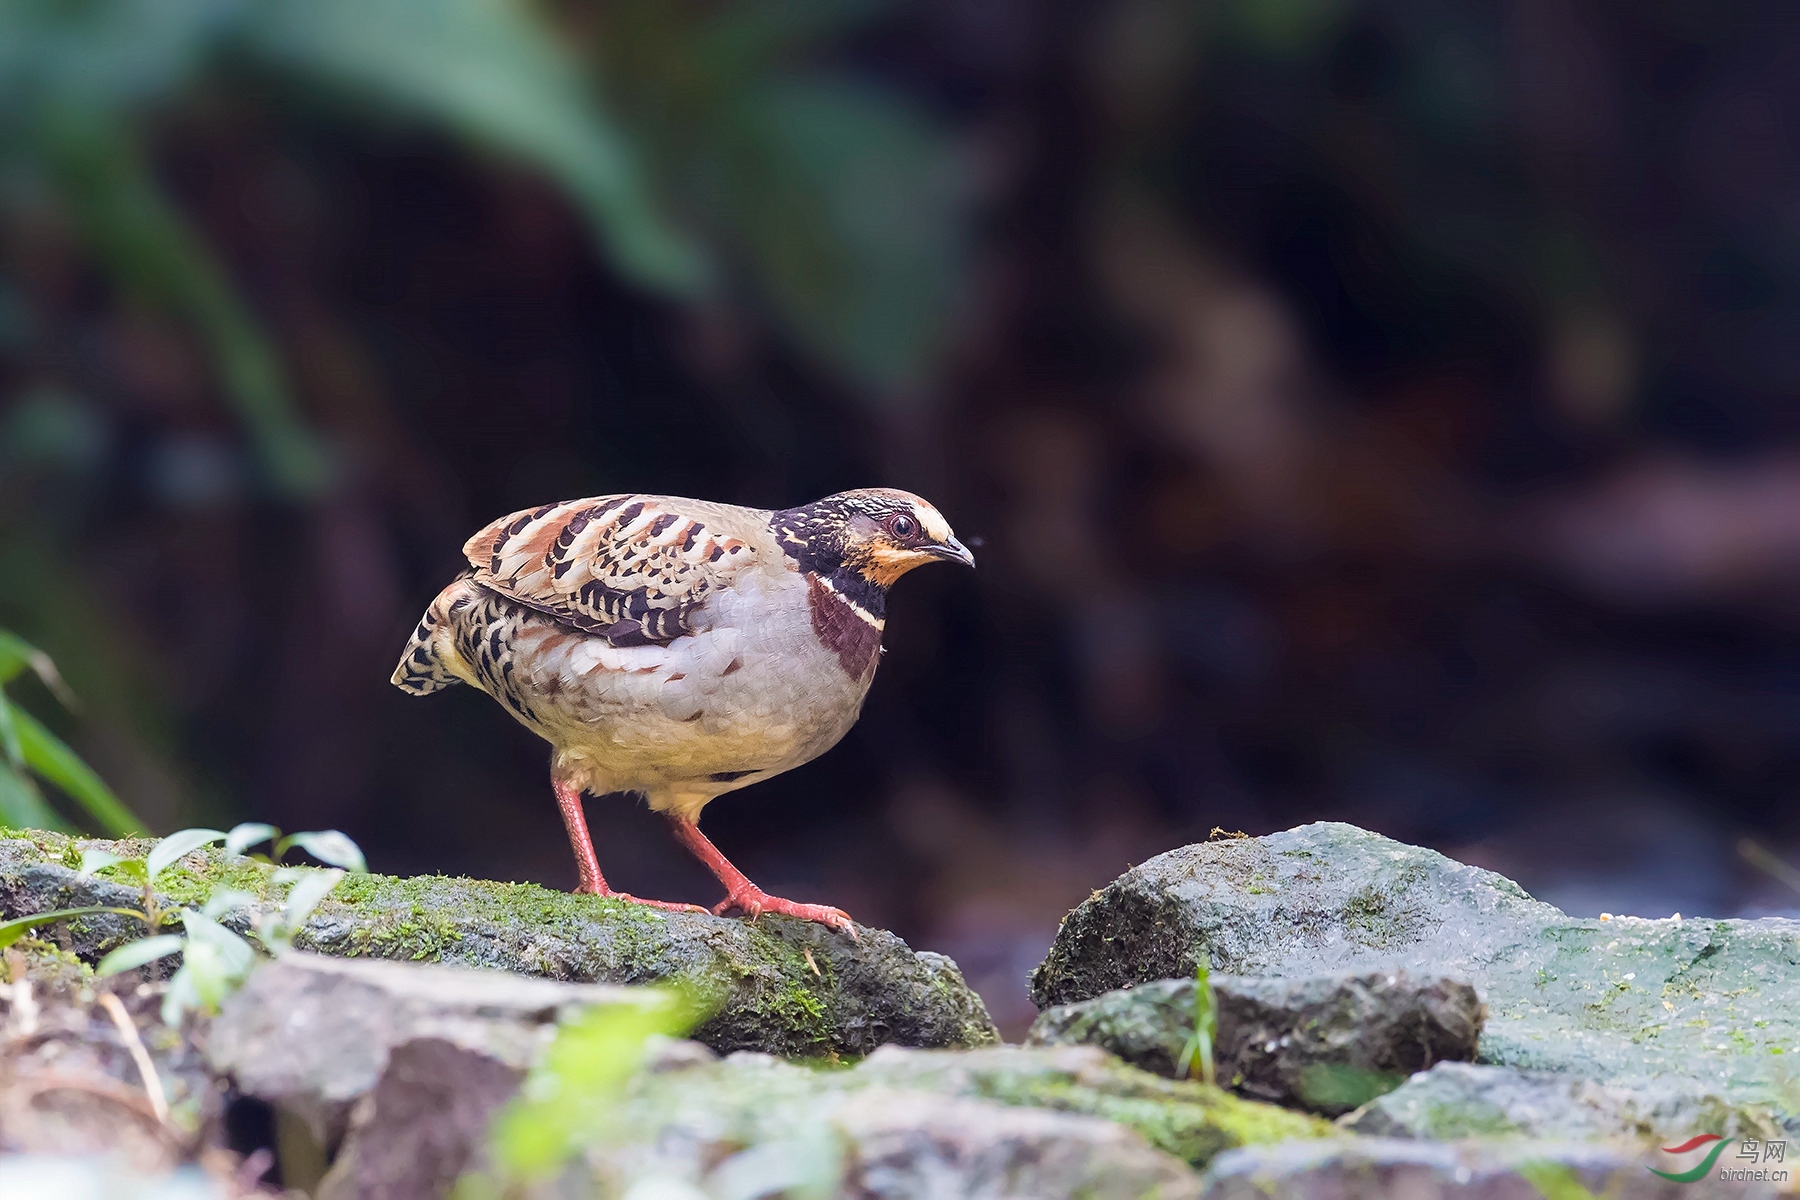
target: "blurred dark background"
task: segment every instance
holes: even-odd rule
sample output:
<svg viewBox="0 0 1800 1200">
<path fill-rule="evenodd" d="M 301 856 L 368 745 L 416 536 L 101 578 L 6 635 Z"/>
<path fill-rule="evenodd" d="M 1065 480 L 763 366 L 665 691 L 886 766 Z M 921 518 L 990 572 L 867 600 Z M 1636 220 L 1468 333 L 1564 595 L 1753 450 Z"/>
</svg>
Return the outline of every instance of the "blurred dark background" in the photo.
<svg viewBox="0 0 1800 1200">
<path fill-rule="evenodd" d="M 1789 3 L 1352 0 L 832 3 L 809 0 L 19 0 L 0 9 L 0 620 L 54 654 L 84 706 L 54 723 L 154 828 L 254 819 L 349 831 L 380 869 L 574 883 L 538 740 L 468 688 L 418 701 L 386 683 L 408 631 L 477 526 L 511 509 L 579 495 L 642 489 L 778 507 L 868 483 L 918 490 L 982 545 L 979 572 L 921 571 L 896 589 L 885 661 L 859 727 L 824 759 L 710 808 L 710 835 L 770 891 L 829 902 L 957 958 L 1011 1031 L 1031 1015 L 1022 984 L 1066 909 L 1133 863 L 1219 828 L 1257 832 L 1340 818 L 1494 868 L 1575 913 L 1791 913 L 1800 897 L 1739 857 L 1740 838 L 1795 858 L 1800 816 L 1800 22 Z M 716 887 L 634 803 L 590 803 L 608 879 L 639 894 L 712 902 Z"/>
</svg>

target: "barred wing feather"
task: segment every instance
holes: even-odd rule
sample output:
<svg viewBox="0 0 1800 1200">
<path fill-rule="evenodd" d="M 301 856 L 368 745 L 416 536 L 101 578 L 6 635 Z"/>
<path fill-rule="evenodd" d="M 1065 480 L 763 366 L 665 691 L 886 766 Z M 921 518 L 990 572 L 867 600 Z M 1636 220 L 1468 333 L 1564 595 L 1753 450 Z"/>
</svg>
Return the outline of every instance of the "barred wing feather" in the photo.
<svg viewBox="0 0 1800 1200">
<path fill-rule="evenodd" d="M 663 644 L 693 631 L 691 622 L 706 598 L 757 557 L 752 546 L 709 525 L 701 517 L 724 511 L 725 506 L 668 497 L 627 494 L 566 501 L 508 515 L 475 534 L 464 547 L 477 583 L 581 630 L 605 636 L 615 646 Z"/>
</svg>

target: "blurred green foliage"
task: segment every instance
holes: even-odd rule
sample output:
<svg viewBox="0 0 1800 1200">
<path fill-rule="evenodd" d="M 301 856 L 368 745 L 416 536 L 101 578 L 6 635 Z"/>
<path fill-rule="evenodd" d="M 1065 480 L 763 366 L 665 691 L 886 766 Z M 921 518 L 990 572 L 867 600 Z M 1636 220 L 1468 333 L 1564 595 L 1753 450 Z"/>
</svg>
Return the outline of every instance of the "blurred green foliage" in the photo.
<svg viewBox="0 0 1800 1200">
<path fill-rule="evenodd" d="M 641 997 L 625 1003 L 594 1006 L 562 1027 L 540 1063 L 532 1069 L 520 1093 L 496 1117 L 491 1134 L 491 1173 L 472 1174 L 460 1181 L 454 1194 L 463 1200 L 505 1194 L 512 1184 L 549 1179 L 579 1153 L 584 1144 L 616 1124 L 617 1110 L 632 1076 L 640 1069 L 653 1037 L 683 1035 L 706 1018 L 705 1011 L 686 996 L 647 988 Z"/>
<path fill-rule="evenodd" d="M 46 209 L 69 224 L 121 291 L 184 321 L 208 351 L 217 380 L 258 450 L 267 486 L 279 495 L 309 495 L 328 484 L 328 457 L 299 414 L 276 348 L 213 249 L 159 184 L 149 157 L 157 126 L 228 70 L 278 83 L 275 93 L 320 102 L 353 121 L 415 123 L 546 174 L 581 209 L 614 270 L 642 287 L 687 300 L 719 295 L 727 276 L 765 304 L 796 341 L 856 382 L 886 394 L 916 382 L 940 348 L 960 290 L 962 178 L 946 139 L 894 95 L 804 66 L 809 51 L 870 15 L 868 4 L 749 2 L 714 6 L 626 3 L 610 7 L 595 49 L 584 59 L 570 35 L 525 5 L 493 0 L 23 0 L 0 7 L 0 220 Z"/>
<path fill-rule="evenodd" d="M 710 309 L 742 302 L 813 363 L 874 400 L 912 396 L 941 351 L 961 294 L 969 192 L 949 138 L 898 95 L 829 68 L 834 45 L 878 11 L 868 2 L 533 4 L 498 0 L 20 0 L 0 5 L 0 300 L 0 354 L 27 367 L 0 414 L 0 485 L 45 468 L 105 458 L 110 395 L 77 395 L 64 367 L 72 323 L 29 271 L 32 239 L 69 237 L 113 304 L 174 328 L 201 353 L 211 391 L 242 433 L 255 492 L 287 502 L 322 502 L 346 476 L 334 447 L 309 419 L 283 343 L 225 253 L 158 174 L 158 153 L 197 117 L 281 109 L 305 120 L 442 136 L 471 155 L 543 175 L 584 218 L 599 253 L 619 279 L 658 296 Z M 106 729 L 169 794 L 187 792 L 152 651 L 92 593 L 42 512 L 0 512 L 0 601 L 14 625 L 57 652 Z M 0 778 L 0 818 L 56 826 L 29 775 L 13 768 Z M 94 780 L 69 767 L 57 781 L 110 831 L 138 827 Z"/>
<path fill-rule="evenodd" d="M 114 795 L 107 785 L 62 741 L 8 697 L 3 687 L 29 671 L 68 704 L 73 701 L 49 657 L 16 635 L 0 629 L 0 824 L 21 828 L 66 830 L 70 827 L 46 801 L 37 783 L 41 780 L 56 787 L 78 805 L 105 832 L 119 837 L 144 833 L 144 826 Z"/>
<path fill-rule="evenodd" d="M 6 182 L 0 201 L 8 208 L 51 206 L 73 225 L 95 258 L 125 292 L 187 321 L 209 351 L 223 393 L 235 406 L 260 453 L 268 484 L 280 494 L 306 494 L 327 482 L 323 450 L 303 427 L 272 344 L 206 241 L 169 199 L 146 161 L 146 143 L 157 119 L 168 115 L 224 64 L 289 80 L 297 91 L 341 96 L 345 113 L 409 117 L 547 172 L 579 203 L 619 271 L 649 287 L 691 293 L 704 276 L 700 251 L 664 221 L 618 130 L 588 94 L 576 63 L 527 9 L 495 0 L 274 0 L 26 0 L 0 7 L 0 162 Z"/>
<path fill-rule="evenodd" d="M 882 398 L 902 400 L 942 351 L 957 311 L 968 252 L 969 171 L 943 135 L 911 103 L 828 67 L 829 48 L 881 10 L 867 0 L 747 0 L 725 5 L 619 0 L 600 7 L 595 53 L 607 91 L 642 138 L 668 194 L 806 350 Z"/>
</svg>

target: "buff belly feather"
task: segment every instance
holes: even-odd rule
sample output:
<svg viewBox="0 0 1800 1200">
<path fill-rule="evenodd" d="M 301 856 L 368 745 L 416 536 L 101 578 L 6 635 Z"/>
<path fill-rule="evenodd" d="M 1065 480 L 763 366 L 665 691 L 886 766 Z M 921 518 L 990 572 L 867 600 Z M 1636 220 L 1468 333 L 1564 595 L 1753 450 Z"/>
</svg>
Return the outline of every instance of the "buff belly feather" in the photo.
<svg viewBox="0 0 1800 1200">
<path fill-rule="evenodd" d="M 440 622 L 431 633 L 431 648 L 446 671 L 492 696 L 554 748 L 559 769 L 592 793 L 641 792 L 655 808 L 694 818 L 711 798 L 806 763 L 836 744 L 855 722 L 874 673 L 873 655 L 859 678 L 848 677 L 835 654 L 812 636 L 806 604 L 771 603 L 771 592 L 809 586 L 797 572 L 756 572 L 710 598 L 692 632 L 663 645 L 614 647 L 602 636 L 584 633 L 464 579 L 452 584 L 432 607 Z"/>
</svg>

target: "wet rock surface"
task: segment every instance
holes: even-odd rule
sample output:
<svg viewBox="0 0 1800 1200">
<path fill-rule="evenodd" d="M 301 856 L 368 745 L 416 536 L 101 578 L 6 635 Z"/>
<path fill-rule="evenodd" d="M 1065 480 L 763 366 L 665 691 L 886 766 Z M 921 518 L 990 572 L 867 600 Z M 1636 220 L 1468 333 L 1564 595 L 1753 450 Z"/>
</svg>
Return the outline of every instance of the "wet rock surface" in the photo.
<svg viewBox="0 0 1800 1200">
<path fill-rule="evenodd" d="M 1516 1136 L 1646 1144 L 1676 1136 L 1676 1131 L 1703 1131 L 1760 1141 L 1793 1139 L 1800 1153 L 1800 1116 L 1779 1106 L 1731 1101 L 1683 1080 L 1635 1088 L 1604 1085 L 1578 1076 L 1463 1063 L 1445 1063 L 1409 1078 L 1400 1088 L 1374 1099 L 1340 1123 L 1347 1129 L 1366 1135 L 1441 1140 L 1475 1137 Z"/>
<path fill-rule="evenodd" d="M 556 892 L 536 886 L 442 877 L 400 878 L 363 874 L 345 879 L 309 921 L 297 944 L 323 954 L 349 958 L 380 958 L 480 967 L 567 982 L 680 985 L 703 998 L 716 1015 L 694 1036 L 722 1052 L 748 1048 L 789 1055 L 865 1054 L 886 1043 L 931 1047 L 981 1045 L 999 1041 L 986 1009 L 951 959 L 914 951 L 892 933 L 858 926 L 857 941 L 819 925 L 777 915 L 750 920 L 651 910 L 628 902 Z M 141 856 L 148 843 L 92 841 L 34 832 L 28 837 L 0 837 L 0 919 L 81 905 L 137 906 L 139 891 L 113 880 L 77 875 L 82 848 L 96 846 Z M 189 855 L 158 879 L 167 903 L 198 903 L 219 886 L 240 889 L 273 906 L 272 868 L 247 858 L 227 859 L 216 849 Z M 54 931 L 74 955 L 91 962 L 108 949 L 143 934 L 140 921 L 107 915 L 78 919 Z M 226 922 L 244 928 L 247 913 Z"/>
<path fill-rule="evenodd" d="M 446 1195 L 465 1170 L 477 1165 L 494 1113 L 517 1093 L 526 1072 L 491 1055 L 439 1037 L 417 1037 L 392 1048 L 378 1083 L 353 1109 L 346 1138 L 315 1193 L 319 1200 L 429 1200 Z"/>
<path fill-rule="evenodd" d="M 1774 1188 L 1722 1182 L 1713 1177 L 1690 1183 L 1671 1182 L 1647 1172 L 1640 1156 L 1605 1147 L 1566 1142 L 1524 1141 L 1450 1144 L 1368 1138 L 1335 1142 L 1297 1143 L 1237 1150 L 1221 1156 L 1204 1176 L 1204 1200 L 1371 1200 L 1542 1200 L 1546 1197 L 1606 1197 L 1610 1200 L 1690 1200 L 1695 1197 L 1770 1196 Z"/>
<path fill-rule="evenodd" d="M 890 1046 L 851 1070 L 821 1072 L 748 1053 L 713 1062 L 688 1058 L 644 1074 L 558 1194 L 584 1193 L 601 1180 L 662 1180 L 711 1195 L 734 1194 L 735 1181 L 755 1171 L 777 1171 L 780 1187 L 816 1187 L 819 1195 L 915 1197 L 1188 1197 L 1200 1194 L 1190 1164 L 1202 1164 L 1231 1147 L 1332 1134 L 1329 1124 L 1238 1099 L 1211 1088 L 1149 1076 L 1092 1047 L 996 1048 L 960 1052 L 906 1050 Z"/>
<path fill-rule="evenodd" d="M 489 971 L 362 960 L 341 960 L 295 952 L 263 966 L 225 1004 L 206 1032 L 206 1055 L 211 1067 L 243 1093 L 303 1119 L 320 1147 L 336 1147 L 343 1138 L 352 1107 L 374 1096 L 377 1106 L 409 1105 L 422 1120 L 436 1102 L 425 1098 L 427 1078 L 436 1079 L 439 1092 L 455 1090 L 460 1068 L 471 1083 L 493 1077 L 511 1080 L 484 1113 L 515 1091 L 520 1078 L 554 1037 L 559 1019 L 589 1005 L 641 1003 L 652 999 L 643 989 L 567 984 Z M 452 1112 L 455 1097 L 443 1097 L 444 1113 Z M 382 1125 L 388 1139 L 397 1127 L 390 1121 Z M 434 1074 L 421 1069 L 435 1062 L 443 1068 Z"/>
<path fill-rule="evenodd" d="M 1416 978 L 1403 971 L 1285 978 L 1212 977 L 1218 1019 L 1214 1048 L 1217 1078 L 1243 1095 L 1333 1115 L 1349 1111 L 1437 1062 L 1473 1060 L 1482 1023 L 1482 1004 L 1469 984 L 1442 977 Z M 1158 981 L 1104 994 L 1090 1001 L 1048 1009 L 1026 1036 L 1028 1044 L 1094 1044 L 1154 1073 L 1177 1078 L 1193 1038 L 1197 984 L 1187 979 Z"/>
<path fill-rule="evenodd" d="M 495 1135 L 498 1126 L 539 1134 L 574 1113 L 540 1173 L 506 1177 L 507 1195 L 633 1197 L 1074 1197 L 1533 1198 L 1765 1195 L 1770 1184 L 1703 1177 L 1673 1184 L 1645 1168 L 1698 1162 L 1653 1150 L 1708 1132 L 1748 1144 L 1800 1141 L 1798 922 L 1572 920 L 1497 876 L 1345 826 L 1323 825 L 1174 851 L 1133 870 L 1071 913 L 1034 981 L 1040 997 L 1067 1003 L 1043 1014 L 1027 1047 L 1003 1047 L 952 963 L 870 930 L 855 944 L 819 926 L 669 914 L 519 885 L 352 876 L 313 917 L 294 952 L 259 967 L 216 1017 L 168 1030 L 153 1017 L 162 967 L 100 984 L 86 964 L 143 930 L 128 917 L 71 918 L 7 953 L 0 1013 L 0 1176 L 32 1167 L 9 1150 L 61 1151 L 48 1165 L 73 1170 L 115 1143 L 152 1183 L 191 1176 L 206 1195 L 256 1195 L 259 1166 L 223 1148 L 231 1102 L 268 1105 L 283 1183 L 321 1200 L 425 1200 L 516 1167 L 519 1142 Z M 0 917 L 93 903 L 137 904 L 135 888 L 73 871 L 84 842 L 35 834 L 0 840 Z M 267 865 L 194 853 L 158 879 L 170 904 L 194 904 L 224 886 L 279 904 Z M 633 1034 L 606 1085 L 561 1108 L 552 1063 L 617 1018 Z M 1219 1074 L 1237 1093 L 1174 1077 L 1194 1028 L 1195 960 L 1212 960 Z M 669 1001 L 636 983 L 671 983 L 716 1014 L 690 1040 L 663 1041 L 640 1067 L 645 1007 Z M 127 1000 L 177 1114 L 169 1125 L 146 1113 L 148 1091 L 132 1054 L 96 1013 L 108 988 Z M 82 1103 L 41 1085 L 69 1065 L 86 1072 Z M 49 1037 L 44 996 L 64 1003 Z"/>
<path fill-rule="evenodd" d="M 1792 1054 L 1800 1051 L 1800 922 L 1785 920 L 1588 920 L 1571 918 L 1498 875 L 1346 825 L 1324 822 L 1264 837 L 1213 842 L 1172 850 L 1133 869 L 1071 912 L 1031 983 L 1040 1005 L 1067 1004 L 1154 979 L 1191 978 L 1201 953 L 1223 974 L 1290 978 L 1332 972 L 1394 971 L 1467 980 L 1489 1009 L 1480 1040 L 1481 1061 L 1528 1070 L 1551 1070 L 1628 1088 L 1680 1083 L 1739 1102 L 1790 1108 Z"/>
</svg>

